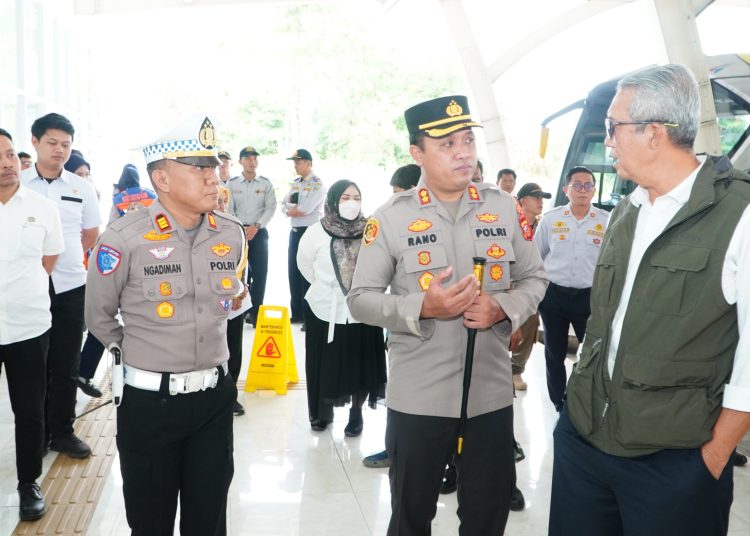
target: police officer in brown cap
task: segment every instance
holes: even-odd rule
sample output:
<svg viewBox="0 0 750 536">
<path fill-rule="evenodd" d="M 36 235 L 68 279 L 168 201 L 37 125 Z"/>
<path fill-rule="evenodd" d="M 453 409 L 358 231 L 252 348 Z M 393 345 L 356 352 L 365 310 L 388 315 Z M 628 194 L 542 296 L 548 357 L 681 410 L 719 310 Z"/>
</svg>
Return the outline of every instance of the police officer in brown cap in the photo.
<svg viewBox="0 0 750 536">
<path fill-rule="evenodd" d="M 446 464 L 454 457 L 458 473 L 460 535 L 502 535 L 508 516 L 512 484 L 513 456 L 513 431 L 511 366 L 507 351 L 510 335 L 535 311 L 546 287 L 540 258 L 528 232 L 520 226 L 513 198 L 488 184 L 470 182 L 478 162 L 472 120 L 465 96 L 448 96 L 425 102 L 406 110 L 405 117 L 410 137 L 410 153 L 423 172 L 417 188 L 395 195 L 376 211 L 366 227 L 348 303 L 353 316 L 362 322 L 390 329 L 386 445 L 391 462 L 389 470 L 392 512 L 388 536 L 429 535 Z M 462 453 L 455 457 L 466 359 L 467 328 L 477 329 Z M 478 281 L 472 273 L 474 256 L 486 258 L 481 295 Z"/>
<path fill-rule="evenodd" d="M 182 127 L 145 148 L 148 174 L 159 198 L 146 209 L 129 214 L 111 224 L 101 236 L 89 264 L 86 323 L 95 336 L 117 356 L 121 348 L 123 367 L 114 367 L 113 393 L 117 407 L 118 442 L 127 520 L 134 536 L 173 534 L 178 495 L 180 500 L 180 534 L 199 536 L 226 534 L 226 499 L 233 472 L 232 408 L 237 394 L 233 379 L 227 372 L 226 320 L 228 312 L 247 292 L 237 275 L 247 247 L 243 228 L 235 218 L 216 211 L 218 194 L 217 159 L 213 126 L 208 118 Z M 121 392 L 117 389 L 120 377 L 125 385 Z M 119 311 L 124 326 L 116 320 Z"/>
</svg>

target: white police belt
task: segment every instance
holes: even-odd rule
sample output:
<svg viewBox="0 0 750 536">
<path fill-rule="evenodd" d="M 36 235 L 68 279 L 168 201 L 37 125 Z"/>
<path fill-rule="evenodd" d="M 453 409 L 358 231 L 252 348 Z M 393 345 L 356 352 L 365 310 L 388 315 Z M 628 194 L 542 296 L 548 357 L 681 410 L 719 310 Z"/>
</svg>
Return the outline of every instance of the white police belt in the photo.
<svg viewBox="0 0 750 536">
<path fill-rule="evenodd" d="M 170 395 L 185 394 L 215 388 L 219 379 L 219 368 L 223 369 L 225 376 L 229 370 L 226 362 L 219 366 L 204 370 L 182 373 L 169 373 L 168 386 Z M 124 368 L 124 383 L 135 388 L 152 391 L 160 391 L 163 374 L 161 373 L 142 370 L 126 364 Z"/>
</svg>

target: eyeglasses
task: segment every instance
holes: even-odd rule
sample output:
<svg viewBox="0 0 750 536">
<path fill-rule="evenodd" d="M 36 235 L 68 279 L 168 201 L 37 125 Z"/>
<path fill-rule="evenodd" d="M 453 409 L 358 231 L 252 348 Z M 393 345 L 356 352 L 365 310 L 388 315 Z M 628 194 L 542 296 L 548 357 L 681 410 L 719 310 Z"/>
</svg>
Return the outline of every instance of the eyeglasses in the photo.
<svg viewBox="0 0 750 536">
<path fill-rule="evenodd" d="M 571 183 L 569 186 L 573 188 L 575 191 L 580 192 L 584 191 L 586 192 L 590 192 L 594 190 L 596 184 L 589 182 L 586 183 Z"/>
<path fill-rule="evenodd" d="M 628 122 L 621 122 L 612 120 L 608 118 L 605 118 L 605 127 L 608 138 L 613 139 L 615 135 L 615 131 L 618 126 L 625 125 L 638 125 L 661 124 L 667 127 L 678 127 L 679 123 L 670 122 L 662 120 L 651 120 Z"/>
</svg>

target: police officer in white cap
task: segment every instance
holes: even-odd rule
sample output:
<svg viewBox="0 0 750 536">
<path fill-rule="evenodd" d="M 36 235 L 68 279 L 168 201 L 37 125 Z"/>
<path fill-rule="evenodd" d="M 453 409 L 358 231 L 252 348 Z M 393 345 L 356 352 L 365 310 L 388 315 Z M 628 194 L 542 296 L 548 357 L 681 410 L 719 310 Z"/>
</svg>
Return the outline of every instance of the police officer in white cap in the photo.
<svg viewBox="0 0 750 536">
<path fill-rule="evenodd" d="M 181 535 L 226 535 L 226 499 L 233 472 L 232 408 L 237 394 L 233 379 L 227 373 L 226 317 L 230 309 L 247 291 L 237 276 L 247 244 L 243 228 L 235 218 L 216 211 L 218 194 L 214 127 L 208 118 L 179 129 L 145 148 L 148 174 L 159 198 L 146 209 L 129 214 L 111 224 L 100 238 L 89 265 L 86 323 L 95 336 L 116 355 L 121 347 L 124 373 L 124 391 L 112 393 L 119 400 L 117 444 L 120 456 L 127 519 L 133 535 L 172 535 L 179 495 Z M 124 328 L 115 316 L 122 315 Z"/>
</svg>

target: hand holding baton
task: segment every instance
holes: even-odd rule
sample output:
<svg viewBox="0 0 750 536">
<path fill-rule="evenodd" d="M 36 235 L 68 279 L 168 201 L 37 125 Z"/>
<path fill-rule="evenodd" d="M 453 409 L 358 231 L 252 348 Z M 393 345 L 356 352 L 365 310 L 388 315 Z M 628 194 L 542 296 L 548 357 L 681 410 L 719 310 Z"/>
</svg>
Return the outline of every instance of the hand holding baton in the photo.
<svg viewBox="0 0 750 536">
<path fill-rule="evenodd" d="M 460 456 L 462 452 L 463 438 L 467 417 L 468 398 L 470 387 L 473 363 L 475 341 L 477 330 L 474 328 L 468 328 L 467 346 L 464 370 L 463 383 L 463 387 L 459 425 L 458 437 L 457 454 Z M 479 283 L 479 290 L 481 294 L 484 269 L 486 259 L 482 257 L 473 257 L 473 272 Z"/>
</svg>

